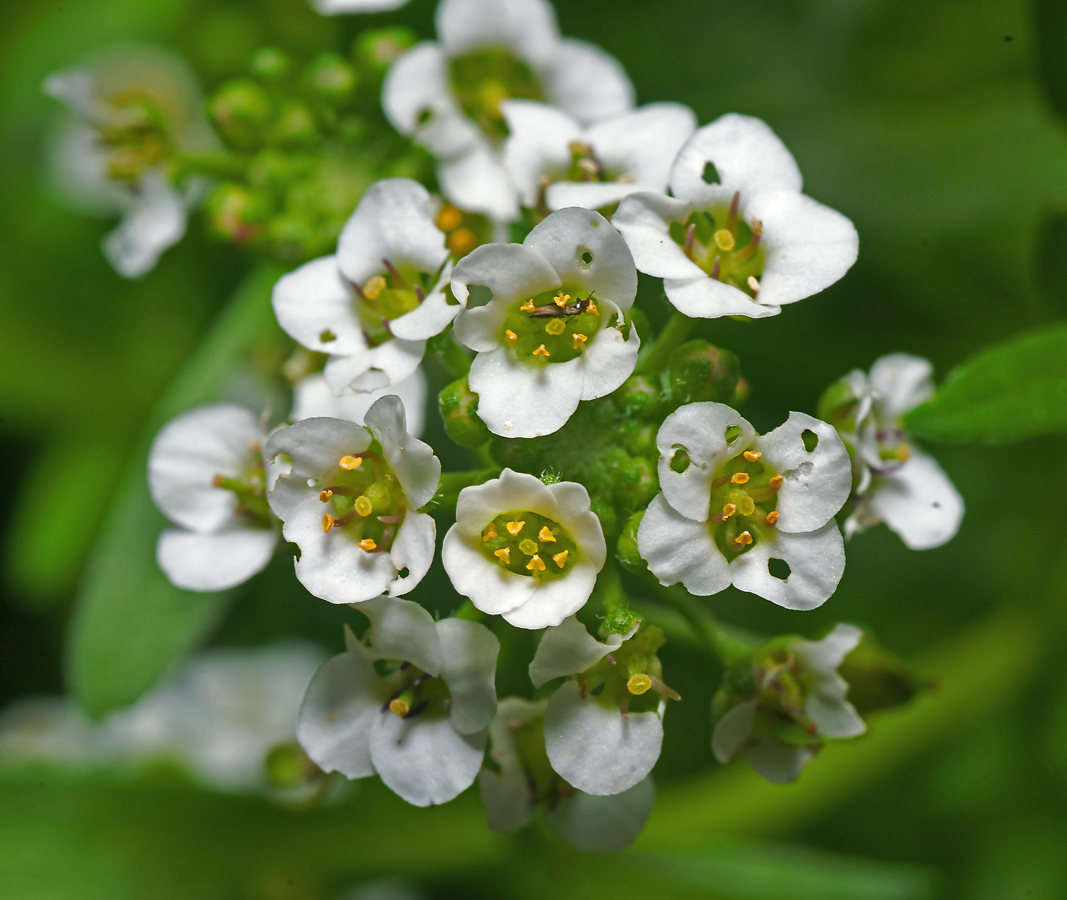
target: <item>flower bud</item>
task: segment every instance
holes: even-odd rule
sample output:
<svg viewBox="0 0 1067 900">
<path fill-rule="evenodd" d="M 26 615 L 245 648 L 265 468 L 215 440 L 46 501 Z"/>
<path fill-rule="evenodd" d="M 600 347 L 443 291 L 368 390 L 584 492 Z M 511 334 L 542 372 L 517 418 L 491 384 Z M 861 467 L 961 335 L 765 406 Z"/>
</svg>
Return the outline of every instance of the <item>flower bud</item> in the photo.
<svg viewBox="0 0 1067 900">
<path fill-rule="evenodd" d="M 473 448 L 483 445 L 490 437 L 489 431 L 477 415 L 478 395 L 471 391 L 466 376 L 444 387 L 439 394 L 438 404 L 447 434 L 457 445 Z"/>
<path fill-rule="evenodd" d="M 656 379 L 638 375 L 633 375 L 612 395 L 616 405 L 622 412 L 638 417 L 653 418 L 657 417 L 662 408 L 664 400 L 663 393 Z"/>
<path fill-rule="evenodd" d="M 316 97 L 332 105 L 340 106 L 351 100 L 355 93 L 358 85 L 358 76 L 356 70 L 337 54 L 327 53 L 319 56 L 309 65 L 304 75 L 309 91 Z"/>
<path fill-rule="evenodd" d="M 409 29 L 401 27 L 365 31 L 360 34 L 353 44 L 352 55 L 358 67 L 363 72 L 380 78 L 398 57 L 418 40 L 417 35 Z"/>
<path fill-rule="evenodd" d="M 243 244 L 255 239 L 263 233 L 270 209 L 265 199 L 241 185 L 230 182 L 224 182 L 213 189 L 206 199 L 205 212 L 210 232 L 219 239 L 237 244 Z"/>
<path fill-rule="evenodd" d="M 632 515 L 624 527 L 616 543 L 616 550 L 618 558 L 626 569 L 635 573 L 640 573 L 646 569 L 646 564 L 638 551 L 637 542 L 637 532 L 645 512 L 646 511 L 642 509 Z"/>
<path fill-rule="evenodd" d="M 250 150 L 262 145 L 266 129 L 272 114 L 272 102 L 266 91 L 259 85 L 249 79 L 238 79 L 224 84 L 209 101 L 208 112 L 221 137 L 234 148 L 240 150 Z"/>
<path fill-rule="evenodd" d="M 707 401 L 729 403 L 734 400 L 740 374 L 740 363 L 738 357 L 729 351 L 718 348 L 703 340 L 694 340 L 683 343 L 671 355 L 668 365 L 668 382 L 672 405 L 677 405 Z"/>
<path fill-rule="evenodd" d="M 908 702 L 919 692 L 933 687 L 932 681 L 919 675 L 903 660 L 897 657 L 865 633 L 857 647 L 847 655 L 839 668 L 839 673 L 849 684 L 849 700 L 861 715 L 880 709 L 902 705 Z"/>
<path fill-rule="evenodd" d="M 828 386 L 818 401 L 817 417 L 838 428 L 846 427 L 849 431 L 854 425 L 854 417 L 856 412 L 858 400 L 851 385 L 844 379 L 839 379 Z"/>
<path fill-rule="evenodd" d="M 287 149 L 306 149 L 314 147 L 321 141 L 321 135 L 315 118 L 311 110 L 303 103 L 289 102 L 282 107 L 272 130 L 272 141 Z"/>
<path fill-rule="evenodd" d="M 281 49 L 270 47 L 266 47 L 258 50 L 254 53 L 251 60 L 250 69 L 253 75 L 264 82 L 274 84 L 287 80 L 291 74 L 292 64 L 290 57 Z"/>
</svg>

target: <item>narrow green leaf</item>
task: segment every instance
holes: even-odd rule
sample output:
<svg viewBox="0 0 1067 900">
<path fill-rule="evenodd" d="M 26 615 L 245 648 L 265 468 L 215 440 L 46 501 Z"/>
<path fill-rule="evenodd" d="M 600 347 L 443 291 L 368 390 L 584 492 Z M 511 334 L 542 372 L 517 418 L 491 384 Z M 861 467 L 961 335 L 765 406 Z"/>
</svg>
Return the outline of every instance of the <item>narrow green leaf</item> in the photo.
<svg viewBox="0 0 1067 900">
<path fill-rule="evenodd" d="M 951 373 L 933 399 L 915 409 L 905 417 L 906 426 L 917 437 L 936 441 L 1010 443 L 1042 435 L 1067 433 L 1067 324 L 1058 324 L 986 351 L 966 362 Z"/>
<path fill-rule="evenodd" d="M 227 386 L 256 350 L 275 339 L 278 333 L 269 301 L 270 290 L 281 271 L 266 266 L 247 278 L 207 339 L 162 398 L 152 416 L 138 450 L 130 464 L 86 566 L 82 588 L 76 600 L 66 659 L 69 684 L 88 713 L 99 716 L 133 702 L 154 684 L 210 631 L 230 601 L 231 593 L 196 593 L 178 590 L 167 581 L 155 563 L 155 543 L 165 521 L 155 509 L 147 492 L 146 477 L 147 450 L 158 428 L 175 415 L 197 405 L 221 399 Z"/>
<path fill-rule="evenodd" d="M 1061 117 L 1067 118 L 1067 8 L 1061 0 L 1034 0 L 1032 9 L 1035 22 L 1034 33 L 1036 37 L 1038 70 L 1048 98 L 1052 106 Z"/>
</svg>

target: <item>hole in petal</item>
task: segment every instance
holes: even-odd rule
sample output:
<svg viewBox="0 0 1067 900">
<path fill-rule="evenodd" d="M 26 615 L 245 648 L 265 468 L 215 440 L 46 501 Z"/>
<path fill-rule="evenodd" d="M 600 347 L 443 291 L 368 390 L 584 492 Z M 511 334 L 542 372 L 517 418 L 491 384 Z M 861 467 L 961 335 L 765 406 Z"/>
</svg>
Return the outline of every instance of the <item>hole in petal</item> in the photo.
<svg viewBox="0 0 1067 900">
<path fill-rule="evenodd" d="M 935 509 L 941 509 L 942 507 L 941 503 L 938 501 L 933 501 L 931 506 Z"/>
<path fill-rule="evenodd" d="M 327 329 L 321 332 L 319 336 L 320 343 L 329 343 L 334 341 L 338 338 L 331 330 Z"/>
<path fill-rule="evenodd" d="M 310 488 L 316 488 L 322 481 L 316 477 L 312 477 L 307 480 L 307 486 Z"/>
<path fill-rule="evenodd" d="M 709 160 L 705 165 L 702 174 L 703 181 L 708 184 L 721 184 L 721 178 L 713 162 Z"/>
<path fill-rule="evenodd" d="M 466 306 L 467 309 L 479 308 L 485 306 L 491 302 L 493 298 L 493 293 L 490 288 L 484 285 L 469 285 L 469 294 Z"/>
<path fill-rule="evenodd" d="M 428 124 L 435 114 L 432 109 L 427 107 L 419 111 L 416 116 L 416 125 L 423 126 Z"/>
<path fill-rule="evenodd" d="M 690 458 L 686 449 L 679 447 L 675 451 L 670 463 L 671 470 L 679 474 L 685 472 L 689 466 L 691 462 Z"/>
<path fill-rule="evenodd" d="M 791 574 L 791 570 L 787 562 L 781 559 L 773 558 L 768 560 L 768 570 L 771 575 L 776 578 L 783 581 L 787 580 Z"/>
<path fill-rule="evenodd" d="M 579 247 L 578 250 L 578 258 L 579 262 L 583 267 L 587 267 L 591 265 L 594 258 L 592 252 L 585 248 Z"/>
<path fill-rule="evenodd" d="M 818 435 L 813 431 L 809 429 L 805 429 L 801 435 L 805 448 L 809 453 L 814 451 L 818 445 L 819 439 Z"/>
<path fill-rule="evenodd" d="M 293 469 L 293 460 L 287 453 L 279 453 L 272 459 L 270 464 L 274 470 L 274 474 L 281 476 L 291 474 Z"/>
<path fill-rule="evenodd" d="M 397 577 L 401 579 L 406 578 L 410 575 L 410 571 L 407 567 L 403 567 L 397 572 Z"/>
<path fill-rule="evenodd" d="M 732 425 L 726 428 L 724 435 L 726 441 L 728 445 L 733 443 L 742 435 L 742 429 L 740 426 Z"/>
</svg>

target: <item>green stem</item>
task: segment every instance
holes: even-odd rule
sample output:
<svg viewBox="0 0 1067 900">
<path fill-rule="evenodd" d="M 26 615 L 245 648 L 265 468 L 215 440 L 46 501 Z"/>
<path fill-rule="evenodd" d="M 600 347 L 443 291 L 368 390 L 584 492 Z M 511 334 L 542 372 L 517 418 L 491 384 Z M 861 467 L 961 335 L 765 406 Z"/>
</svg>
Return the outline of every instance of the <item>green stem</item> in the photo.
<svg viewBox="0 0 1067 900">
<path fill-rule="evenodd" d="M 685 591 L 675 587 L 665 587 L 657 583 L 651 586 L 655 596 L 671 608 L 687 622 L 701 644 L 725 665 L 729 665 L 750 653 L 757 644 L 757 640 L 741 636 L 724 627 L 700 602 Z"/>
<path fill-rule="evenodd" d="M 609 560 L 600 573 L 597 579 L 597 588 L 606 612 L 610 614 L 628 608 L 628 602 L 623 590 L 617 567 Z"/>
<path fill-rule="evenodd" d="M 204 153 L 202 154 L 186 154 L 179 157 L 177 161 L 178 170 L 181 175 L 200 175 L 223 178 L 240 178 L 246 174 L 248 167 L 248 159 L 224 153 Z"/>
<path fill-rule="evenodd" d="M 458 472 L 450 472 L 442 474 L 438 489 L 433 499 L 425 508 L 435 512 L 443 510 L 454 512 L 459 493 L 465 488 L 483 483 L 499 475 L 501 470 L 494 468 L 488 468 Z"/>
<path fill-rule="evenodd" d="M 427 349 L 437 357 L 451 374 L 452 379 L 462 378 L 469 373 L 472 361 L 464 349 L 459 344 L 454 337 L 453 331 L 450 327 L 443 333 L 428 340 Z"/>
<path fill-rule="evenodd" d="M 454 614 L 454 618 L 475 622 L 481 622 L 486 618 L 486 614 L 476 608 L 470 600 L 466 600 Z"/>
<path fill-rule="evenodd" d="M 696 323 L 694 319 L 676 311 L 672 315 L 654 343 L 641 349 L 636 370 L 636 374 L 645 374 L 658 372 L 665 368 L 672 352 L 686 340 Z"/>
</svg>

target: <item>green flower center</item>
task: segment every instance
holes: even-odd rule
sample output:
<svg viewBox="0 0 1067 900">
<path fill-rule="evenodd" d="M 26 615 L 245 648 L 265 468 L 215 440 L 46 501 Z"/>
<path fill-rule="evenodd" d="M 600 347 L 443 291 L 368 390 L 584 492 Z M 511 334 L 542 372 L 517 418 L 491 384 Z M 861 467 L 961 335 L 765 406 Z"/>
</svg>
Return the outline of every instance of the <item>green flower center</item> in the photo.
<svg viewBox="0 0 1067 900">
<path fill-rule="evenodd" d="M 240 473 L 233 477 L 217 474 L 213 480 L 213 486 L 233 492 L 237 502 L 235 511 L 237 515 L 248 520 L 249 524 L 256 527 L 269 527 L 271 523 L 271 516 L 265 493 L 265 472 L 260 453 L 260 449 L 258 445 L 252 448 L 252 452 L 245 467 Z"/>
<path fill-rule="evenodd" d="M 584 672 L 573 677 L 580 682 L 581 697 L 593 696 L 601 705 L 631 712 L 647 712 L 657 710 L 662 697 L 678 697 L 662 680 L 663 670 L 657 653 L 666 641 L 662 631 L 654 626 L 642 625 L 637 632 L 617 649 Z"/>
<path fill-rule="evenodd" d="M 382 712 L 388 711 L 402 718 L 412 718 L 426 714 L 445 714 L 451 703 L 451 695 L 443 678 L 430 675 L 412 664 L 398 661 L 379 660 L 375 662 L 376 673 L 383 677 L 396 676 L 399 684 L 383 705 Z"/>
<path fill-rule="evenodd" d="M 474 121 L 489 138 L 500 141 L 507 137 L 508 129 L 500 109 L 500 102 L 513 98 L 539 100 L 545 100 L 544 87 L 540 77 L 529 65 L 510 50 L 502 47 L 484 47 L 453 58 L 449 60 L 449 74 L 452 90 L 460 107 L 466 115 Z"/>
<path fill-rule="evenodd" d="M 136 182 L 146 170 L 159 164 L 166 159 L 172 148 L 172 143 L 168 133 L 165 116 L 153 100 L 139 93 L 130 93 L 114 99 L 110 105 L 111 121 L 99 127 L 99 139 L 107 151 L 107 168 L 110 177 L 122 181 Z"/>
<path fill-rule="evenodd" d="M 482 551 L 492 562 L 513 573 L 532 577 L 540 582 L 563 576 L 573 568 L 579 556 L 578 546 L 563 526 L 551 519 L 531 511 L 520 511 L 500 514 L 482 529 Z"/>
<path fill-rule="evenodd" d="M 739 194 L 735 194 L 730 207 L 718 207 L 705 211 L 695 211 L 683 222 L 671 222 L 670 233 L 673 240 L 685 250 L 687 256 L 712 278 L 732 285 L 753 297 L 757 294 L 765 262 L 765 254 L 761 244 L 762 226 L 756 219 L 752 226 L 738 217 Z"/>
<path fill-rule="evenodd" d="M 410 266 L 395 267 L 384 259 L 385 270 L 371 277 L 361 286 L 357 285 L 356 308 L 369 347 L 376 347 L 393 338 L 388 326 L 390 322 L 416 309 L 432 289 L 436 276 L 432 273 L 421 272 Z M 325 330 L 319 337 L 324 344 L 337 338 L 330 332 Z"/>
<path fill-rule="evenodd" d="M 397 477 L 385 459 L 380 445 L 376 440 L 366 451 L 341 457 L 335 469 L 320 481 L 320 501 L 324 504 L 323 527 L 325 533 L 339 528 L 365 552 L 389 551 L 407 511 L 407 500 Z"/>
<path fill-rule="evenodd" d="M 564 288 L 538 294 L 510 313 L 505 320 L 502 338 L 520 359 L 549 364 L 569 361 L 581 356 L 586 346 L 595 339 L 601 327 L 601 312 L 592 294 L 573 288 Z"/>
</svg>

